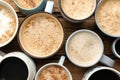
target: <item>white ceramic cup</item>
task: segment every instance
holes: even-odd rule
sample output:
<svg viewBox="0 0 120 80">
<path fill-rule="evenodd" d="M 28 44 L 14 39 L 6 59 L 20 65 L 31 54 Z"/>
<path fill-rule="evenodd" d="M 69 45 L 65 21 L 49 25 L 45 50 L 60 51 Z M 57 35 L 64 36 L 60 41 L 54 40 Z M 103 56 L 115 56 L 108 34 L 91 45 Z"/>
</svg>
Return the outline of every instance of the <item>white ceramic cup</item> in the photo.
<svg viewBox="0 0 120 80">
<path fill-rule="evenodd" d="M 66 54 L 68 58 L 71 62 L 77 66 L 82 67 L 90 67 L 98 63 L 98 62 L 102 62 L 101 63 L 111 67 L 114 66 L 114 62 L 115 64 L 114 60 L 113 60 L 102 53 L 104 53 L 104 46 L 102 40 L 99 36 L 99 35 L 94 32 L 90 30 L 84 29 L 81 30 L 79 30 L 74 32 L 68 37 L 65 48 Z M 102 44 L 102 48 L 101 46 L 102 51 L 101 55 L 99 57 L 95 62 L 88 65 L 84 65 L 78 64 L 74 61 L 72 60 L 69 54 L 68 50 L 68 46 L 69 42 L 73 36 L 77 34 L 77 33 L 81 33 L 79 32 L 88 32 L 92 34 L 98 38 L 100 43 Z M 78 44 L 79 44 L 79 43 L 78 42 Z"/>
<path fill-rule="evenodd" d="M 114 69 L 109 67 L 108 67 L 101 66 L 97 67 L 87 71 L 84 75 L 82 79 L 83 80 L 89 80 L 90 77 L 96 72 L 102 70 L 107 70 L 111 71 L 120 77 L 120 72 Z M 105 80 L 106 80 L 106 79 L 105 78 Z"/>
<path fill-rule="evenodd" d="M 0 52 L 0 63 L 4 60 L 8 58 L 14 58 L 14 57 L 19 59 L 25 63 L 27 67 L 28 71 L 28 76 L 26 80 L 33 80 L 35 76 L 36 72 L 36 66 L 33 60 L 23 53 L 21 52 L 12 52 L 5 55 L 6 54 L 1 51 Z M 18 73 L 19 75 L 19 72 Z M 12 77 L 13 77 L 13 76 L 12 75 Z"/>
<path fill-rule="evenodd" d="M 116 49 L 116 44 L 119 40 L 120 42 L 120 38 L 119 38 L 115 40 L 114 41 L 112 45 L 112 51 L 115 56 L 120 59 L 120 56 Z"/>
<path fill-rule="evenodd" d="M 42 70 L 43 70 L 47 67 L 52 66 L 59 66 L 63 68 L 68 74 L 69 79 L 72 80 L 73 80 L 72 77 L 72 76 L 69 70 L 63 65 L 65 58 L 66 57 L 62 56 L 61 57 L 58 63 L 49 63 L 41 67 L 38 71 L 35 77 L 35 80 L 38 80 L 38 77 Z"/>
<path fill-rule="evenodd" d="M 18 22 L 18 17 L 15 11 L 11 5 L 3 0 L 0 0 L 0 5 L 2 5 L 6 7 L 12 12 L 15 17 L 16 23 L 16 27 L 14 33 L 9 39 L 9 41 L 8 39 L 5 43 L 1 44 L 0 43 L 0 47 L 2 47 L 10 43 L 14 38 L 17 33 L 18 29 L 19 21 Z M 2 29 L 1 27 L 0 29 Z M 3 29 L 3 31 L 4 31 L 4 30 Z M 0 31 L 0 33 L 1 33 L 1 32 Z"/>
</svg>

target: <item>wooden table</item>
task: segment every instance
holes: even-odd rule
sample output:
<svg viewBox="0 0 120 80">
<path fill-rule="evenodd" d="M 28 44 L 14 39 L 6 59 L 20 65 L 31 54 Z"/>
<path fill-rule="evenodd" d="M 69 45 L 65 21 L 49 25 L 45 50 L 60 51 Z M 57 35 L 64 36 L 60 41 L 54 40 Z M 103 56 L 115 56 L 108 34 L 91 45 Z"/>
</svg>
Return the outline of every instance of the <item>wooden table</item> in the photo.
<svg viewBox="0 0 120 80">
<path fill-rule="evenodd" d="M 94 15 L 88 19 L 80 23 L 74 24 L 76 23 L 72 23 L 64 19 L 61 15 L 58 9 L 58 0 L 53 0 L 55 1 L 54 12 L 53 14 L 58 17 L 61 22 L 62 22 L 65 34 L 64 43 L 59 51 L 53 56 L 47 59 L 40 60 L 36 59 L 33 59 L 35 62 L 37 66 L 37 70 L 42 66 L 45 64 L 52 62 L 58 62 L 59 59 L 61 55 L 65 55 L 66 57 L 65 52 L 65 44 L 67 39 L 71 33 L 77 30 L 83 29 L 87 29 L 95 31 L 102 39 L 104 44 L 105 50 L 104 48 L 104 53 L 108 56 L 115 60 L 116 63 L 115 64 L 114 68 L 118 70 L 119 72 L 120 70 L 120 60 L 113 56 L 115 55 L 112 54 L 111 47 L 112 43 L 115 39 L 116 38 L 112 38 L 108 36 L 107 36 L 100 31 L 97 27 L 96 23 L 95 22 Z M 73 78 L 73 80 L 81 80 L 83 76 L 83 74 L 88 70 L 92 68 L 81 68 L 76 66 L 69 61 L 67 57 L 66 58 L 64 65 L 69 69 L 72 74 Z M 6 47 L 0 48 L 0 50 L 1 50 L 7 53 L 15 51 L 21 51 L 22 53 L 22 50 L 21 50 L 17 40 L 17 35 L 12 42 L 5 46 Z M 26 16 L 19 12 L 18 8 L 15 5 L 13 1 L 14 0 L 4 0 L 9 3 L 10 3 L 11 6 L 13 6 L 17 13 L 19 18 L 19 22 L 21 23 Z M 92 67 L 93 68 L 97 66 L 105 66 L 101 64 L 99 62 L 98 64 Z M 100 0 L 96 0 L 98 1 Z"/>
</svg>

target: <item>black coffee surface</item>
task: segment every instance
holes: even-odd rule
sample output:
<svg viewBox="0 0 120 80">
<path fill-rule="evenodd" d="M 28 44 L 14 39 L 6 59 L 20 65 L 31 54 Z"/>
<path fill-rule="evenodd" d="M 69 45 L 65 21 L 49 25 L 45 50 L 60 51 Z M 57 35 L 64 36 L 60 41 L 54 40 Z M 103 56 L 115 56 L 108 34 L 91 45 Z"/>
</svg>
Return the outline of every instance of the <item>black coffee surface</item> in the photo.
<svg viewBox="0 0 120 80">
<path fill-rule="evenodd" d="M 119 39 L 116 43 L 115 48 L 117 53 L 120 55 L 120 41 Z"/>
<path fill-rule="evenodd" d="M 0 63 L 0 80 L 27 80 L 28 74 L 28 70 L 26 65 L 23 61 L 19 59 L 14 57 L 9 57 L 11 58 L 8 58 L 2 61 L 2 63 Z"/>
<path fill-rule="evenodd" d="M 109 70 L 101 70 L 96 72 L 88 79 L 91 80 L 120 80 L 120 77 L 115 73 Z"/>
</svg>

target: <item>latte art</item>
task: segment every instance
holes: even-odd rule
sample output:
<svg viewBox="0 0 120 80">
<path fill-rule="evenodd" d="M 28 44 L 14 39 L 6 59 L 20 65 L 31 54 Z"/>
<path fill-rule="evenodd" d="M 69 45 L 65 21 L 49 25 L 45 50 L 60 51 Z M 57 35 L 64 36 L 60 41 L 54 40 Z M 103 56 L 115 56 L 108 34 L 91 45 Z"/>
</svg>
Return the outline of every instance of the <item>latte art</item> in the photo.
<svg viewBox="0 0 120 80">
<path fill-rule="evenodd" d="M 16 27 L 16 23 L 15 16 L 13 14 L 7 7 L 0 5 L 0 44 L 2 44 L 9 40 L 13 35 Z"/>
</svg>

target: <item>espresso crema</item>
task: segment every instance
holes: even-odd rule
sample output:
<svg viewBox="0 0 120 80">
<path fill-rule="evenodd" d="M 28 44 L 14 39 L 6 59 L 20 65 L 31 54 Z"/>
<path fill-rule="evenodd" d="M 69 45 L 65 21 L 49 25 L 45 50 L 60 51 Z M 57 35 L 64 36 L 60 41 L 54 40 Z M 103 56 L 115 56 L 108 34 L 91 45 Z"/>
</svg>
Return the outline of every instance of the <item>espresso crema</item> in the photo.
<svg viewBox="0 0 120 80">
<path fill-rule="evenodd" d="M 64 13 L 69 17 L 73 19 L 78 20 L 84 19 L 88 17 L 93 13 L 96 6 L 96 4 L 95 0 L 61 0 L 61 7 Z"/>
</svg>

